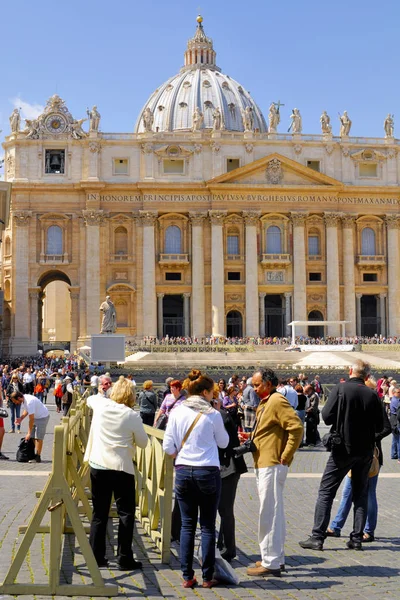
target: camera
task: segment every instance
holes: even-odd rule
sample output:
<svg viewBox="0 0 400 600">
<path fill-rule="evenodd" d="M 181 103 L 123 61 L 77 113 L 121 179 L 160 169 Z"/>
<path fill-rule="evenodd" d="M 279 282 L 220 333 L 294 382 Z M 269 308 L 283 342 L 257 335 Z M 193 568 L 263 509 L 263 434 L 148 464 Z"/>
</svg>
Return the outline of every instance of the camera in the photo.
<svg viewBox="0 0 400 600">
<path fill-rule="evenodd" d="M 247 439 L 244 443 L 237 447 L 233 448 L 234 456 L 234 458 L 237 458 L 246 454 L 250 452 L 254 453 L 256 451 L 256 447 L 254 443 L 251 439 Z"/>
</svg>

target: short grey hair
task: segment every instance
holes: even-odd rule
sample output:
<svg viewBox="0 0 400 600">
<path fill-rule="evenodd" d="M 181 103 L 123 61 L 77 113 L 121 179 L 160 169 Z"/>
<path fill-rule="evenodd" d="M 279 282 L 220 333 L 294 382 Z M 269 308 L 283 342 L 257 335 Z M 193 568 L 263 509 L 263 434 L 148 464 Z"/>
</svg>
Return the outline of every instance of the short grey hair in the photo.
<svg viewBox="0 0 400 600">
<path fill-rule="evenodd" d="M 103 383 L 106 380 L 111 382 L 112 384 L 112 380 L 110 376 L 106 374 L 104 374 L 99 377 L 99 383 Z"/>
<path fill-rule="evenodd" d="M 169 386 L 172 381 L 174 381 L 174 378 L 172 377 L 167 377 L 165 381 L 165 384 Z"/>
<path fill-rule="evenodd" d="M 367 362 L 360 359 L 357 359 L 352 363 L 351 368 L 354 375 L 366 380 L 370 374 L 371 370 L 371 365 Z"/>
</svg>

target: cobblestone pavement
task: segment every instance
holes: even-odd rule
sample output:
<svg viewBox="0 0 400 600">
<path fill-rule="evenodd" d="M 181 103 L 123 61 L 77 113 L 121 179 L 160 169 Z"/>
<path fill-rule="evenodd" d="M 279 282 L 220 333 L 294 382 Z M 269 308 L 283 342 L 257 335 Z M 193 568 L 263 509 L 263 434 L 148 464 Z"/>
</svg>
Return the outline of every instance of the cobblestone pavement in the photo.
<svg viewBox="0 0 400 600">
<path fill-rule="evenodd" d="M 346 535 L 350 532 L 350 518 L 340 539 L 328 539 L 323 552 L 306 551 L 299 547 L 298 540 L 303 539 L 310 533 L 316 496 L 320 478 L 328 454 L 319 448 L 299 450 L 290 471 L 285 490 L 285 502 L 287 525 L 286 556 L 287 571 L 282 578 L 248 578 L 245 568 L 259 558 L 257 539 L 258 500 L 253 470 L 241 478 L 236 503 L 238 557 L 232 564 L 240 578 L 239 586 L 220 586 L 207 591 L 197 587 L 194 591 L 182 589 L 177 546 L 173 546 L 170 565 L 162 565 L 158 552 L 139 527 L 135 535 L 135 554 L 144 564 L 143 570 L 125 574 L 110 568 L 102 571 L 106 581 L 119 584 L 120 595 L 126 598 L 209 598 L 244 599 L 317 600 L 395 598 L 400 599 L 400 533 L 398 512 L 400 473 L 400 464 L 390 459 L 390 437 L 384 441 L 384 465 L 378 485 L 379 518 L 376 543 L 365 545 L 364 553 L 345 550 Z M 38 466 L 15 463 L 15 453 L 18 440 L 18 435 L 6 434 L 3 449 L 11 460 L 0 462 L 1 511 L 0 516 L 0 581 L 4 578 L 11 558 L 22 538 L 18 533 L 18 526 L 26 523 L 36 502 L 35 491 L 42 489 L 51 466 L 52 427 L 59 421 L 54 406 L 50 404 L 51 420 L 44 446 L 43 462 Z M 49 556 L 48 534 L 38 534 L 18 578 L 18 582 L 44 583 L 48 572 Z M 89 583 L 88 572 L 74 536 L 65 536 L 62 566 L 62 577 L 66 582 Z M 115 542 L 115 521 L 111 539 Z M 333 511 L 338 507 L 339 496 L 334 504 Z"/>
</svg>

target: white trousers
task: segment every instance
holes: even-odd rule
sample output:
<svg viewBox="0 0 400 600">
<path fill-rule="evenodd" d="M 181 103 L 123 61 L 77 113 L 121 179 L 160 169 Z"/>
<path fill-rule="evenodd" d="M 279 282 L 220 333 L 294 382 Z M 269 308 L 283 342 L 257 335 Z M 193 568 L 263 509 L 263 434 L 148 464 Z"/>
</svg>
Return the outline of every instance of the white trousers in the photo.
<svg viewBox="0 0 400 600">
<path fill-rule="evenodd" d="M 286 526 L 284 510 L 283 492 L 288 470 L 288 466 L 284 465 L 276 465 L 268 467 L 255 469 L 256 479 L 260 504 L 259 522 L 258 529 L 258 538 L 260 549 L 262 566 L 271 569 L 279 569 L 281 564 L 285 564 L 284 551 L 284 547 L 286 531 Z"/>
</svg>

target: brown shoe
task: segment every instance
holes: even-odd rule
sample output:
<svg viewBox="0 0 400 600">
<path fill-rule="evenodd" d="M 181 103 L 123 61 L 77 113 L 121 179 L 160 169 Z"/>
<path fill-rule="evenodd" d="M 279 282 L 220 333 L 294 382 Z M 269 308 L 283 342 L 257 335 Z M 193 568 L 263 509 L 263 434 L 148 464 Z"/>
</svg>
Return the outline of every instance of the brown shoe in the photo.
<svg viewBox="0 0 400 600">
<path fill-rule="evenodd" d="M 281 564 L 280 566 L 280 570 L 281 572 L 285 572 L 286 571 L 286 567 L 285 564 Z M 262 561 L 256 561 L 256 564 L 255 562 L 256 567 L 261 567 L 262 565 Z"/>
<path fill-rule="evenodd" d="M 267 577 L 265 576 L 281 577 L 281 570 L 279 569 L 269 569 L 262 566 L 251 567 L 247 569 L 247 575 L 254 576 L 262 576 Z"/>
<path fill-rule="evenodd" d="M 202 587 L 205 588 L 211 588 L 217 585 L 218 585 L 219 582 L 217 580 L 213 579 L 211 580 L 203 580 Z"/>
</svg>

